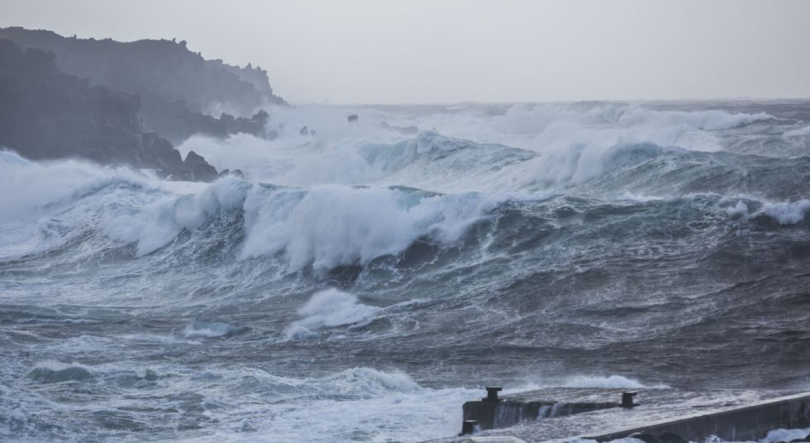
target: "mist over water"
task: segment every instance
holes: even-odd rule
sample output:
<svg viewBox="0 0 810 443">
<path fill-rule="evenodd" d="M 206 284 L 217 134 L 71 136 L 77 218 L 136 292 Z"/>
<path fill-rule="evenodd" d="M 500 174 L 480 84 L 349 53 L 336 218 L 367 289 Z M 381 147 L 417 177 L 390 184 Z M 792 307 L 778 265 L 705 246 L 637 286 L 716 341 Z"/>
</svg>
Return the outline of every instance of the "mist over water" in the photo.
<svg viewBox="0 0 810 443">
<path fill-rule="evenodd" d="M 808 291 L 810 284 L 810 115 L 806 104 L 724 104 L 631 105 L 583 103 L 579 104 L 327 107 L 274 108 L 267 126 L 279 134 L 273 141 L 242 134 L 221 141 L 196 135 L 177 148 L 201 154 L 218 169 L 241 169 L 245 178 L 229 176 L 210 184 L 160 181 L 146 171 L 104 168 L 79 161 L 31 162 L 5 150 L 0 157 L 0 343 L 0 441 L 212 441 L 411 442 L 454 435 L 460 428 L 462 402 L 481 396 L 480 387 L 495 383 L 514 391 L 539 386 L 616 387 L 807 388 Z"/>
</svg>

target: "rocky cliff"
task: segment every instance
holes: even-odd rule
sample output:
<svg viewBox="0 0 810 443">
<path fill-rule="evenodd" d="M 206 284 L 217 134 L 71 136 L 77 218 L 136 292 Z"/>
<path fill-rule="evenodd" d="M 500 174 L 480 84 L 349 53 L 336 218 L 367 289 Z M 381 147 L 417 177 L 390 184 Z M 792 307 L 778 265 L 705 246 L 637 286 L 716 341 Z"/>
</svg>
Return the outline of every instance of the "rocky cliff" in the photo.
<svg viewBox="0 0 810 443">
<path fill-rule="evenodd" d="M 108 39 L 101 40 L 64 37 L 53 32 L 12 27 L 0 30 L 0 38 L 10 39 L 22 48 L 37 48 L 53 53 L 57 69 L 67 74 L 89 79 L 90 85 L 106 87 L 115 90 L 139 95 L 141 99 L 140 111 L 145 128 L 156 132 L 174 143 L 179 143 L 197 132 L 219 137 L 238 132 L 247 132 L 264 137 L 264 125 L 258 126 L 250 123 L 268 117 L 254 114 L 261 108 L 270 105 L 286 105 L 284 100 L 275 95 L 269 83 L 266 71 L 250 65 L 244 68 L 228 65 L 220 60 L 205 60 L 201 54 L 190 51 L 184 41 L 164 40 L 144 40 L 132 42 L 119 42 Z M 218 119 L 209 114 L 219 115 L 225 112 Z"/>
<path fill-rule="evenodd" d="M 216 179 L 217 171 L 196 154 L 190 152 L 185 161 L 171 143 L 154 133 L 143 130 L 138 114 L 141 104 L 140 96 L 92 85 L 88 80 L 65 74 L 57 70 L 54 54 L 31 48 L 23 50 L 9 40 L 0 38 L 0 146 L 10 148 L 31 159 L 49 159 L 69 157 L 85 158 L 104 164 L 125 164 L 140 168 L 154 169 L 161 175 L 173 179 L 208 181 Z"/>
</svg>

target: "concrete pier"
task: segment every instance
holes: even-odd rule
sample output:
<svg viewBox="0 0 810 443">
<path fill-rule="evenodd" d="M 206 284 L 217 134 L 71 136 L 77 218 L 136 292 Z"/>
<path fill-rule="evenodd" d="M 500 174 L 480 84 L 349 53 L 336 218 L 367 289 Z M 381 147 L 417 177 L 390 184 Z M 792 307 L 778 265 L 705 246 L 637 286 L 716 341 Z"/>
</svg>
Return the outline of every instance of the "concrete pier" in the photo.
<svg viewBox="0 0 810 443">
<path fill-rule="evenodd" d="M 510 427 L 522 422 L 577 414 L 616 407 L 620 406 L 619 398 L 615 392 L 587 392 L 583 390 L 561 390 L 553 390 L 531 391 L 526 393 L 513 395 L 493 401 L 493 398 L 485 398 L 479 401 L 466 402 L 463 406 L 463 420 L 477 420 L 482 430 Z"/>
<path fill-rule="evenodd" d="M 670 420 L 666 420 L 630 429 L 624 429 L 591 436 L 583 436 L 583 438 L 604 442 L 626 437 L 641 432 L 657 435 L 667 432 L 676 434 L 690 441 L 702 441 L 713 435 L 727 441 L 755 441 L 761 439 L 771 430 L 782 428 L 788 429 L 810 427 L 810 392 L 763 401 L 751 405 L 703 414 L 699 413 Z"/>
<path fill-rule="evenodd" d="M 503 396 L 496 401 L 474 401 L 466 403 L 463 408 L 464 419 L 479 420 L 481 431 L 472 436 L 458 436 L 434 441 L 444 443 L 469 442 L 471 437 L 484 441 L 480 437 L 512 437 L 528 443 L 553 442 L 560 443 L 584 439 L 604 442 L 629 436 L 635 433 L 647 433 L 655 436 L 665 433 L 675 434 L 688 440 L 701 442 L 713 435 L 729 441 L 753 441 L 761 439 L 772 429 L 810 427 L 810 393 L 755 390 L 732 390 L 690 391 L 674 389 L 638 389 L 633 407 L 621 407 L 624 391 L 619 389 L 550 388 Z"/>
</svg>

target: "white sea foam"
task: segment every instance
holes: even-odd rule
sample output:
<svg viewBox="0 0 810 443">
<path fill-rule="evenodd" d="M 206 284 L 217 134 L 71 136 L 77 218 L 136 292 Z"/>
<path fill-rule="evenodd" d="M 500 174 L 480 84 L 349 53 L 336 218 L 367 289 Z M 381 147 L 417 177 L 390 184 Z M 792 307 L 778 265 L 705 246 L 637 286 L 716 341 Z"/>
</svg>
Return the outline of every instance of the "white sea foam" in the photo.
<svg viewBox="0 0 810 443">
<path fill-rule="evenodd" d="M 370 398 L 392 393 L 419 393 L 425 391 L 410 376 L 401 371 L 387 372 L 369 368 L 353 368 L 315 380 L 319 384 L 328 385 L 325 391 L 342 395 L 349 395 Z"/>
<path fill-rule="evenodd" d="M 685 111 L 657 110 L 638 105 L 599 105 L 595 106 L 538 104 L 532 105 L 438 107 L 419 112 L 404 109 L 384 112 L 368 108 L 311 106 L 288 110 L 275 110 L 272 120 L 280 135 L 275 140 L 264 140 L 240 133 L 223 140 L 195 136 L 177 148 L 183 152 L 193 150 L 203 155 L 220 169 L 241 169 L 253 179 L 288 185 L 348 184 L 375 183 L 399 171 L 396 179 L 384 182 L 444 192 L 463 190 L 446 180 L 436 180 L 436 173 L 421 174 L 432 163 L 415 161 L 420 157 L 438 153 L 459 156 L 455 163 L 475 168 L 477 182 L 457 176 L 469 190 L 514 189 L 514 186 L 546 181 L 581 183 L 612 169 L 611 159 L 616 147 L 642 145 L 673 147 L 701 151 L 723 150 L 723 143 L 716 132 L 774 119 L 768 113 L 737 114 L 719 110 Z M 498 143 L 539 153 L 540 157 L 530 169 L 515 168 L 510 174 L 500 174 L 502 166 L 491 168 L 472 159 L 477 155 L 471 150 L 465 154 L 453 153 L 463 146 L 453 136 L 479 143 Z M 422 131 L 418 136 L 406 135 L 379 127 L 381 122 L 419 127 Z M 345 116 L 357 112 L 361 117 L 359 123 L 347 124 Z M 317 130 L 316 135 L 301 135 L 298 130 L 304 126 Z"/>
<path fill-rule="evenodd" d="M 298 312 L 301 319 L 294 322 L 286 329 L 285 334 L 288 339 L 298 339 L 312 336 L 318 329 L 356 324 L 367 320 L 372 317 L 378 312 L 379 308 L 362 304 L 354 295 L 334 289 L 328 289 L 315 293 L 310 299 Z"/>
<path fill-rule="evenodd" d="M 762 443 L 781 442 L 788 442 L 797 439 L 803 439 L 810 434 L 810 427 L 805 429 L 777 429 L 769 431 L 765 437 L 759 441 Z"/>
<path fill-rule="evenodd" d="M 603 145 L 651 143 L 667 146 L 679 146 L 687 149 L 712 151 L 720 149 L 719 141 L 712 131 L 729 129 L 774 118 L 767 114 L 734 114 L 719 110 L 697 111 L 654 110 L 638 105 L 600 105 L 589 107 L 566 105 L 539 104 L 535 105 L 512 105 L 501 113 L 499 109 L 490 109 L 475 106 L 459 112 L 427 115 L 417 120 L 418 125 L 428 127 L 437 127 L 441 133 L 483 142 L 501 143 L 542 152 L 563 144 L 581 143 Z"/>
<path fill-rule="evenodd" d="M 617 389 L 665 389 L 671 387 L 663 383 L 645 383 L 636 379 L 615 374 L 613 375 L 579 375 L 553 376 L 543 375 L 534 380 L 510 386 L 504 387 L 504 394 L 511 394 L 540 389 L 561 387 L 572 388 L 594 388 Z"/>
<path fill-rule="evenodd" d="M 173 240 L 183 229 L 192 230 L 199 228 L 211 217 L 216 215 L 219 211 L 226 211 L 238 208 L 244 200 L 244 192 L 241 181 L 229 176 L 207 187 L 200 193 L 180 197 L 168 196 L 144 208 L 121 208 L 107 213 L 100 224 L 102 231 L 108 236 L 116 240 L 131 243 L 137 243 L 137 252 L 139 256 L 151 253 Z"/>
<path fill-rule="evenodd" d="M 761 211 L 773 218 L 783 225 L 795 224 L 804 220 L 806 214 L 810 208 L 810 200 L 802 199 L 802 200 L 791 202 L 765 203 Z"/>
<path fill-rule="evenodd" d="M 657 388 L 665 388 L 669 386 L 658 384 L 651 386 L 646 385 L 637 380 L 618 375 L 611 375 L 609 376 L 578 376 L 568 379 L 564 384 L 565 387 L 585 388 L 601 388 L 624 389 Z"/>
<path fill-rule="evenodd" d="M 245 202 L 247 237 L 242 254 L 243 258 L 261 255 L 273 255 L 280 252 L 285 253 L 291 272 L 310 264 L 317 269 L 327 269 L 342 265 L 363 264 L 375 258 L 403 251 L 419 237 L 428 236 L 444 244 L 450 244 L 459 239 L 470 226 L 484 217 L 492 209 L 510 197 L 504 196 L 484 196 L 476 194 L 424 197 L 389 189 L 359 188 L 325 186 L 313 188 L 304 193 L 297 191 L 273 191 L 269 196 L 264 189 L 254 189 Z"/>
<path fill-rule="evenodd" d="M 457 412 L 460 404 L 479 395 L 479 391 L 460 388 L 434 389 L 421 387 L 406 374 L 399 372 L 387 372 L 366 368 L 354 368 L 321 378 L 299 379 L 282 379 L 265 375 L 255 371 L 248 374 L 253 386 L 258 382 L 283 383 L 299 395 L 310 393 L 312 399 L 302 398 L 295 403 L 255 402 L 256 394 L 250 396 L 255 400 L 249 405 L 226 394 L 228 389 L 222 389 L 210 393 L 219 404 L 235 404 L 233 408 L 224 408 L 210 412 L 226 426 L 218 426 L 213 433 L 183 440 L 187 442 L 241 442 L 247 440 L 259 442 L 304 441 L 316 443 L 356 441 L 361 438 L 366 441 L 389 441 L 416 442 L 457 434 L 461 426 L 461 415 Z M 260 384 L 259 393 L 267 389 Z"/>
<path fill-rule="evenodd" d="M 70 203 L 81 196 L 90 193 L 116 181 L 127 182 L 140 185 L 146 185 L 146 178 L 126 169 L 103 168 L 90 163 L 74 160 L 66 160 L 50 162 L 31 162 L 10 151 L 0 151 L 0 192 L 4 196 L 0 201 L 0 223 L 23 220 L 48 214 L 47 207 L 61 203 Z"/>
<path fill-rule="evenodd" d="M 290 140 L 288 146 L 279 141 L 268 141 L 244 134 L 234 135 L 223 141 L 196 136 L 180 147 L 193 150 L 206 156 L 220 169 L 240 169 L 251 179 L 287 186 L 312 186 L 328 184 L 352 185 L 356 184 L 401 185 L 442 192 L 450 190 L 488 190 L 509 188 L 508 184 L 489 177 L 502 160 L 503 153 L 482 147 L 475 142 L 447 137 L 431 131 L 423 131 L 408 139 L 389 143 L 379 142 L 374 136 L 366 137 L 359 135 L 357 140 L 333 140 L 321 143 L 313 141 L 299 145 Z M 468 175 L 478 175 L 478 182 L 469 180 Z M 482 179 L 487 186 L 480 187 Z"/>
<path fill-rule="evenodd" d="M 419 237 L 428 237 L 447 246 L 457 241 L 471 225 L 486 217 L 490 211 L 506 200 L 526 197 L 522 194 L 488 194 L 468 193 L 443 196 L 381 188 L 356 188 L 345 186 L 318 186 L 310 189 L 269 187 L 228 176 L 210 185 L 187 187 L 152 185 L 147 182 L 148 192 L 141 189 L 111 193 L 106 199 L 91 202 L 80 223 L 97 223 L 101 232 L 113 240 L 137 244 L 137 256 L 147 255 L 168 244 L 184 231 L 194 232 L 211 220 L 229 211 L 238 211 L 244 214 L 246 235 L 241 254 L 242 258 L 283 253 L 292 272 L 311 264 L 318 269 L 327 269 L 342 265 L 362 264 L 381 256 L 402 252 Z M 23 242 L 21 248 L 31 251 L 32 246 L 24 241 L 33 237 L 30 222 L 22 225 L 19 232 L 6 226 L 0 238 L 9 237 L 9 242 Z M 32 226 L 47 235 L 78 228 L 57 219 L 42 219 Z M 63 191 L 54 196 L 42 196 L 40 206 L 64 198 L 75 213 L 75 192 Z M 185 195 L 175 195 L 176 190 L 193 191 Z M 84 190 L 88 182 L 79 180 L 79 188 Z M 29 202 L 29 209 L 15 209 L 33 211 L 37 206 Z"/>
<path fill-rule="evenodd" d="M 219 338 L 239 332 L 242 329 L 229 323 L 195 320 L 194 320 L 185 327 L 182 334 L 187 338 Z"/>
<path fill-rule="evenodd" d="M 0 257 L 8 257 L 33 252 L 57 245 L 80 232 L 85 223 L 91 220 L 99 207 L 117 200 L 110 195 L 99 196 L 96 192 L 115 184 L 136 188 L 143 194 L 150 186 L 147 178 L 127 169 L 104 168 L 87 162 L 72 160 L 45 162 L 34 162 L 26 160 L 11 151 L 0 151 L 0 221 Z"/>
<path fill-rule="evenodd" d="M 91 404 L 71 404 L 68 408 L 52 402 L 43 403 L 40 396 L 28 397 L 25 392 L 0 386 L 0 409 L 8 418 L 10 413 L 23 424 L 33 417 L 42 417 L 43 412 L 56 410 L 56 417 L 68 413 L 79 415 L 120 410 L 152 410 L 156 398 L 172 398 L 193 392 L 193 398 L 200 400 L 205 416 L 218 424 L 199 432 L 177 432 L 170 435 L 171 440 L 194 442 L 239 442 L 247 440 L 260 442 L 305 441 L 316 443 L 356 441 L 359 436 L 369 441 L 391 441 L 414 442 L 456 434 L 462 425 L 458 407 L 465 401 L 480 395 L 478 390 L 459 388 L 434 389 L 422 387 L 404 372 L 357 367 L 318 377 L 285 377 L 237 364 L 208 365 L 203 369 L 171 365 L 150 369 L 128 362 L 88 367 L 96 377 L 93 382 L 126 392 L 143 393 L 138 387 L 148 383 L 150 395 L 102 396 Z M 66 374 L 45 382 L 82 382 L 76 377 L 71 378 Z M 72 365 L 55 364 L 41 366 L 55 369 L 81 367 Z M 84 434 L 78 429 L 71 429 L 79 439 Z M 0 428 L 0 435 L 9 435 L 8 428 Z"/>
<path fill-rule="evenodd" d="M 627 145 L 621 144 L 583 143 L 574 141 L 568 144 L 557 145 L 544 151 L 538 158 L 532 160 L 533 168 L 530 176 L 526 178 L 526 183 L 541 182 L 566 183 L 581 184 L 610 171 L 645 161 L 661 154 L 665 150 L 658 145 L 650 144 Z"/>
<path fill-rule="evenodd" d="M 741 200 L 739 200 L 735 206 L 726 208 L 726 213 L 730 216 L 735 217 L 733 216 L 737 216 L 748 219 L 749 214 L 749 209 L 746 203 Z"/>
<path fill-rule="evenodd" d="M 810 200 L 806 199 L 791 201 L 775 202 L 744 195 L 735 197 L 725 197 L 719 202 L 722 205 L 738 200 L 733 206 L 726 206 L 724 210 L 730 217 L 738 217 L 744 220 L 748 220 L 758 216 L 768 216 L 782 225 L 791 225 L 799 223 L 803 221 L 810 210 Z"/>
</svg>

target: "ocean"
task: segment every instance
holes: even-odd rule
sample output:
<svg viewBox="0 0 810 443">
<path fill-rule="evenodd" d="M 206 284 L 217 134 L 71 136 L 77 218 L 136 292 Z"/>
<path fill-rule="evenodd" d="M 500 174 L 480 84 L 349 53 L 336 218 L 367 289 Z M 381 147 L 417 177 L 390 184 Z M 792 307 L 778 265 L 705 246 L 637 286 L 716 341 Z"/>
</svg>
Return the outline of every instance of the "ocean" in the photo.
<svg viewBox="0 0 810 443">
<path fill-rule="evenodd" d="M 456 435 L 461 427 L 461 403 L 481 397 L 485 385 L 503 385 L 509 393 L 540 386 L 810 389 L 810 102 L 735 102 L 499 104 L 396 106 L 301 106 L 273 110 L 269 124 L 278 135 L 271 140 L 241 134 L 222 140 L 194 136 L 177 149 L 199 153 L 219 169 L 241 170 L 245 177 L 229 176 L 209 184 L 158 180 L 151 172 L 93 165 L 79 160 L 31 162 L 10 151 L 0 152 L 0 421 L 0 441 L 355 442 L 413 442 Z"/>
</svg>

